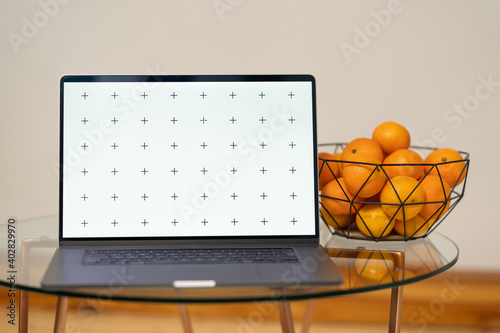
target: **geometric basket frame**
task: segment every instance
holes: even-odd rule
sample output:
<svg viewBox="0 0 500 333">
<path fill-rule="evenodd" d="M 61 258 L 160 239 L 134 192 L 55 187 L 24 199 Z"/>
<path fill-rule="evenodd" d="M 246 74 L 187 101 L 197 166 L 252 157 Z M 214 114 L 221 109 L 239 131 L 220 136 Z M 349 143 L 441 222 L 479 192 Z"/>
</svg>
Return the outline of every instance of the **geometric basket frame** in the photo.
<svg viewBox="0 0 500 333">
<path fill-rule="evenodd" d="M 320 194 L 320 217 L 328 228 L 331 233 L 348 238 L 377 241 L 406 241 L 426 237 L 438 227 L 462 199 L 465 191 L 470 161 L 469 157 L 469 153 L 458 151 L 462 156 L 462 160 L 449 162 L 445 162 L 434 164 L 409 164 L 415 166 L 419 165 L 430 166 L 432 171 L 436 169 L 442 183 L 443 181 L 439 172 L 441 166 L 445 164 L 456 163 L 465 163 L 462 172 L 464 179 L 460 184 L 451 187 L 450 193 L 446 200 L 435 202 L 426 201 L 419 204 L 438 204 L 439 207 L 433 215 L 427 221 L 431 226 L 423 233 L 417 230 L 412 234 L 407 235 L 406 228 L 406 221 L 403 219 L 405 235 L 400 235 L 393 232 L 386 236 L 374 236 L 368 228 L 371 237 L 361 233 L 353 222 L 359 209 L 355 204 L 370 205 L 380 204 L 380 202 L 361 201 L 357 201 L 355 196 L 352 200 L 346 196 L 341 198 L 335 198 Z M 340 228 L 341 224 L 335 218 L 335 212 L 330 212 L 321 201 L 322 200 L 336 200 L 350 203 L 350 210 L 347 227 Z M 331 181 L 339 181 L 330 168 L 329 163 L 336 162 L 349 163 L 349 161 L 343 161 L 332 159 L 319 158 L 318 165 L 320 175 L 324 172 L 328 172 L 332 174 L 335 179 Z M 333 143 L 331 144 L 319 144 L 320 152 L 328 152 L 332 154 L 342 152 L 347 143 Z M 424 160 L 429 153 L 438 148 L 411 146 L 410 149 L 417 151 Z M 411 204 L 404 202 L 404 199 L 400 199 L 400 204 L 382 203 L 385 205 L 396 205 L 398 211 Z M 394 166 L 395 164 L 382 164 L 364 163 L 379 167 L 386 174 L 383 167 Z M 386 227 L 386 229 L 396 216 L 394 214 Z M 449 208 L 443 215 L 442 213 L 449 202 Z M 422 179 L 420 179 L 418 184 L 427 176 L 428 172 Z M 390 182 L 389 176 L 385 181 Z M 429 221 L 435 219 L 434 223 Z M 330 224 L 325 221 L 329 220 Z"/>
</svg>

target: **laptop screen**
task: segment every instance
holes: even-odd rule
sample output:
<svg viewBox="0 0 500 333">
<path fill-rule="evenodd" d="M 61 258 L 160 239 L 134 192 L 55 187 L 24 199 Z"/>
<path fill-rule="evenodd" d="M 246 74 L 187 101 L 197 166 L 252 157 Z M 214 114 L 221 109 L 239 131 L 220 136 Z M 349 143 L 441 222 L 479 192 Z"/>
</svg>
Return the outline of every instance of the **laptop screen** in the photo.
<svg viewBox="0 0 500 333">
<path fill-rule="evenodd" d="M 192 76 L 66 76 L 61 79 L 61 130 L 60 235 L 63 239 L 154 238 L 210 237 L 313 236 L 317 234 L 317 214 L 315 92 L 314 77 L 306 75 L 222 75 Z"/>
</svg>

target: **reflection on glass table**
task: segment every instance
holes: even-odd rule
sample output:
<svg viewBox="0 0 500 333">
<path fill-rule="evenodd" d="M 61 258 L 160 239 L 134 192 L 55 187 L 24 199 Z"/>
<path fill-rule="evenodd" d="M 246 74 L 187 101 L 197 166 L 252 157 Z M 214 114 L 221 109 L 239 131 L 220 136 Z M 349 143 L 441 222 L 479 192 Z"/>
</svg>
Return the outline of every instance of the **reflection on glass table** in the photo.
<svg viewBox="0 0 500 333">
<path fill-rule="evenodd" d="M 392 286 L 396 284 L 415 282 L 442 272 L 455 263 L 458 258 L 458 250 L 454 244 L 442 235 L 435 233 L 425 238 L 413 241 L 403 242 L 378 242 L 349 240 L 334 235 L 326 245 L 327 252 L 345 277 L 345 282 L 340 289 L 344 291 L 366 289 L 379 289 L 387 285 Z"/>
<path fill-rule="evenodd" d="M 258 287 L 240 288 L 149 288 L 133 289 L 127 287 L 126 276 L 118 271 L 115 279 L 109 283 L 108 288 L 63 290 L 56 292 L 43 290 L 39 284 L 57 246 L 57 217 L 49 217 L 15 222 L 16 255 L 13 267 L 8 266 L 8 245 L 3 245 L 0 249 L 0 269 L 5 273 L 12 271 L 15 276 L 15 288 L 20 291 L 20 332 L 27 331 L 28 295 L 29 291 L 52 294 L 58 297 L 55 332 L 64 332 L 68 297 L 80 297 L 94 299 L 171 303 L 179 304 L 180 317 L 186 333 L 192 330 L 186 304 L 192 303 L 265 302 L 273 302 L 279 310 L 283 332 L 294 332 L 289 300 L 310 300 L 303 323 L 303 333 L 311 324 L 315 298 L 345 295 L 382 289 L 391 289 L 391 303 L 389 325 L 389 332 L 399 332 L 401 324 L 402 290 L 404 285 L 428 278 L 446 270 L 455 264 L 458 258 L 458 249 L 452 241 L 438 233 L 434 233 L 425 238 L 410 241 L 382 242 L 349 239 L 334 235 L 325 237 L 323 243 L 331 260 L 337 265 L 345 280 L 344 285 L 331 287 L 311 287 L 291 286 L 287 288 Z M 1 244 L 8 244 L 8 227 L 2 226 L 0 233 Z M 0 285 L 11 286 L 11 282 L 5 274 L 1 274 Z M 305 272 L 315 267 L 305 267 Z"/>
</svg>

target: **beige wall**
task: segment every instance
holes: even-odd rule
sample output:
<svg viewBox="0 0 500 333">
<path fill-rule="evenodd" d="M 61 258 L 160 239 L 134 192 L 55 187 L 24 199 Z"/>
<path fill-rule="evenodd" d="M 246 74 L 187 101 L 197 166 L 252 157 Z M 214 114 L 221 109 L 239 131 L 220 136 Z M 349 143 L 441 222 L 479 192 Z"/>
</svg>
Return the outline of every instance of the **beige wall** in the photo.
<svg viewBox="0 0 500 333">
<path fill-rule="evenodd" d="M 471 166 L 465 198 L 438 230 L 457 242 L 462 252 L 458 266 L 465 268 L 500 269 L 499 251 L 496 245 L 500 232 L 498 192 L 500 188 L 498 143 L 500 136 L 500 1 L 444 1 L 404 0 L 358 1 L 259 1 L 255 0 L 155 1 L 64 0 L 16 1 L 1 0 L 0 8 L 0 223 L 4 223 L 9 215 L 23 219 L 57 213 L 57 180 L 53 166 L 58 158 L 58 79 L 65 74 L 139 74 L 152 72 L 173 74 L 210 73 L 311 73 L 317 77 L 319 142 L 347 141 L 360 136 L 369 136 L 377 123 L 387 120 L 399 121 L 410 129 L 414 143 L 456 148 L 471 153 Z M 454 105 L 467 104 L 460 113 Z"/>
</svg>

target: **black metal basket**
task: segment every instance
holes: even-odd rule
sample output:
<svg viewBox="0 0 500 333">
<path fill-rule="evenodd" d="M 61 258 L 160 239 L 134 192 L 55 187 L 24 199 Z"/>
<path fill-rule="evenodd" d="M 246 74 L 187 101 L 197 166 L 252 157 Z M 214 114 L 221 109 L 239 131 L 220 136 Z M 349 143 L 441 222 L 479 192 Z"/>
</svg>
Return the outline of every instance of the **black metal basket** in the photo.
<svg viewBox="0 0 500 333">
<path fill-rule="evenodd" d="M 440 170 L 441 165 L 453 163 L 460 163 L 460 167 L 463 166 L 460 177 L 464 179 L 450 187 L 449 194 L 443 195 L 443 200 L 418 202 L 417 205 L 429 205 L 433 207 L 437 207 L 431 216 L 424 219 L 420 218 L 419 222 L 415 226 L 415 221 L 404 218 L 404 211 L 416 203 L 410 203 L 402 200 L 398 203 L 381 202 L 375 198 L 361 199 L 355 192 L 351 196 L 347 196 L 348 191 L 342 187 L 339 176 L 335 175 L 331 167 L 332 163 L 354 163 L 361 164 L 358 162 L 344 161 L 332 159 L 319 158 L 319 173 L 321 178 L 322 173 L 330 173 L 331 181 L 337 183 L 343 193 L 340 197 L 333 197 L 320 193 L 320 216 L 330 232 L 347 238 L 380 241 L 406 241 L 425 237 L 437 228 L 456 206 L 463 197 L 466 185 L 470 160 L 468 153 L 460 151 L 462 160 L 432 164 L 412 164 L 416 166 L 423 166 L 429 169 L 418 182 L 413 191 L 419 186 L 424 179 L 430 175 L 432 170 L 436 171 L 440 181 L 444 182 Z M 375 205 L 392 206 L 397 211 L 389 219 L 386 225 L 378 226 L 383 232 L 372 231 L 359 212 L 362 206 L 375 207 Z M 349 205 L 349 213 L 340 215 L 330 209 L 323 203 L 332 200 Z M 333 154 L 342 152 L 347 143 L 336 143 L 332 144 L 319 144 L 319 151 Z M 386 168 L 396 166 L 396 164 L 385 164 L 361 163 L 383 170 L 387 184 L 395 188 L 386 172 Z M 420 154 L 423 159 L 431 152 L 437 148 L 411 146 L 410 149 Z M 403 211 L 403 219 L 396 221 L 396 215 L 399 211 Z M 393 230 L 395 223 L 399 224 L 399 234 Z M 358 223 L 362 226 L 363 232 L 357 227 Z M 367 184 L 368 178 L 358 192 Z"/>
</svg>

